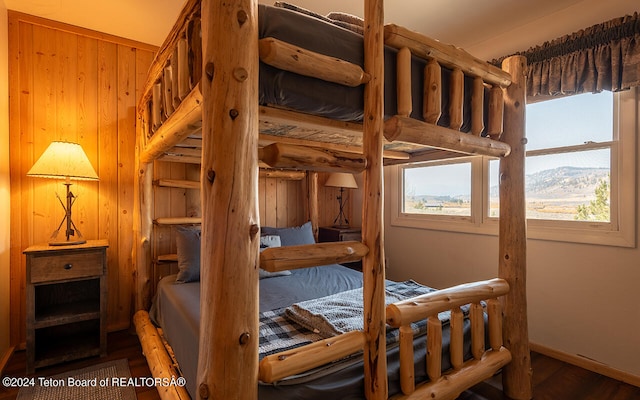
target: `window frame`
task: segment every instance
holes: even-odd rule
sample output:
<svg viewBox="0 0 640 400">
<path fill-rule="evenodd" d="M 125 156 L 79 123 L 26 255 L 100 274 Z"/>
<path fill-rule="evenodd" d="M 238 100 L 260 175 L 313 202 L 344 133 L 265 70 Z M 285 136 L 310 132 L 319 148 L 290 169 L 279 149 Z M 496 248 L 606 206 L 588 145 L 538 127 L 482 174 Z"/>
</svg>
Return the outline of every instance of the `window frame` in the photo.
<svg viewBox="0 0 640 400">
<path fill-rule="evenodd" d="M 545 220 L 539 219 L 527 219 L 527 236 L 531 239 L 627 247 L 636 247 L 636 193 L 637 121 L 640 116 L 640 104 L 637 87 L 613 95 L 613 140 L 608 142 L 588 143 L 581 145 L 527 151 L 526 156 L 558 153 L 570 151 L 583 151 L 609 147 L 611 152 L 610 182 L 612 190 L 610 195 L 611 213 L 610 222 Z M 421 214 L 407 214 L 402 212 L 404 188 L 403 183 L 403 171 L 406 165 L 398 165 L 390 166 L 391 212 L 390 225 L 433 230 L 494 235 L 498 235 L 498 218 L 489 216 L 489 193 L 490 189 L 489 168 L 489 157 L 481 156 L 473 156 L 452 160 L 411 164 L 410 168 L 425 165 L 440 165 L 453 162 L 471 162 L 471 217 L 464 217 Z"/>
</svg>

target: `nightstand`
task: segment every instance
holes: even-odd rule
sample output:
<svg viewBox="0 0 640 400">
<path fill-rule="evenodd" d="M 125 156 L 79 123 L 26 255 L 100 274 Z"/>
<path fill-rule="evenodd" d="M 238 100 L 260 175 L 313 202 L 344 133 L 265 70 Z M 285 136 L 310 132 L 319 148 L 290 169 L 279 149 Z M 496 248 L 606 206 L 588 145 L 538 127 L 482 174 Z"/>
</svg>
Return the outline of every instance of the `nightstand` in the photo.
<svg viewBox="0 0 640 400">
<path fill-rule="evenodd" d="M 86 244 L 67 246 L 34 245 L 24 250 L 26 257 L 26 318 L 27 328 L 26 335 L 27 373 L 33 373 L 36 368 L 76 359 L 99 355 L 105 357 L 107 353 L 106 326 L 107 287 L 106 275 L 107 271 L 106 252 L 109 243 L 105 240 L 89 240 Z"/>
<path fill-rule="evenodd" d="M 352 241 L 361 241 L 361 228 L 357 227 L 319 227 L 318 240 L 320 242 L 329 242 Z M 355 261 L 357 262 L 343 264 L 343 265 L 362 272 L 362 261 Z"/>
</svg>

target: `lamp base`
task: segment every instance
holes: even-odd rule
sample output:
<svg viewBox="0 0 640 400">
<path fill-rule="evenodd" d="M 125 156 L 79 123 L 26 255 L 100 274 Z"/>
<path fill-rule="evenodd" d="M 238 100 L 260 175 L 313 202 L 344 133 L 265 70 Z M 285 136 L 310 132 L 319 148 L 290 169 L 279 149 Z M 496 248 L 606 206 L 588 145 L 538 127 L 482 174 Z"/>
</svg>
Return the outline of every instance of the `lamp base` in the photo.
<svg viewBox="0 0 640 400">
<path fill-rule="evenodd" d="M 350 226 L 349 224 L 335 224 L 333 225 L 332 226 L 332 227 L 337 228 L 343 229 L 347 229 L 351 227 Z"/>
<path fill-rule="evenodd" d="M 59 246 L 78 245 L 86 243 L 86 239 L 80 239 L 76 240 L 66 240 L 68 241 L 63 240 L 57 241 L 55 240 L 48 243 L 51 246 Z"/>
</svg>

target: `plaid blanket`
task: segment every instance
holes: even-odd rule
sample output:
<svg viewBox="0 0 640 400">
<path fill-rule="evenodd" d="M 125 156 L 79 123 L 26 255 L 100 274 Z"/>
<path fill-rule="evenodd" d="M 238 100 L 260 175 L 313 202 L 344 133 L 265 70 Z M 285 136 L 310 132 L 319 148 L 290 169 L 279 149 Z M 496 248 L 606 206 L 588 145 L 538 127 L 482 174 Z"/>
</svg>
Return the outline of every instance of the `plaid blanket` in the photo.
<svg viewBox="0 0 640 400">
<path fill-rule="evenodd" d="M 269 311 L 260 314 L 259 329 L 259 347 L 260 359 L 268 355 L 302 346 L 322 339 L 323 337 L 318 330 L 315 332 L 304 327 L 300 324 L 286 317 L 287 307 Z M 389 303 L 427 293 L 436 290 L 411 281 L 391 282 L 386 285 L 387 297 Z M 355 289 L 360 291 L 359 308 L 349 307 L 355 315 L 346 317 L 352 322 L 359 319 L 360 325 L 350 323 L 348 329 L 343 325 L 338 333 L 363 329 L 362 304 L 362 289 Z M 388 345 L 397 342 L 399 338 L 399 329 L 387 327 L 386 340 Z M 309 300 L 321 309 L 325 307 L 318 300 L 332 304 L 336 304 L 336 298 L 340 298 L 340 293 L 319 299 Z M 411 325 L 415 336 L 426 332 L 426 321 L 420 321 Z M 439 318 L 444 321 L 448 320 L 448 313 L 440 313 Z M 349 297 L 354 298 L 353 293 L 349 293 Z M 305 301 L 297 304 L 304 306 Z"/>
</svg>

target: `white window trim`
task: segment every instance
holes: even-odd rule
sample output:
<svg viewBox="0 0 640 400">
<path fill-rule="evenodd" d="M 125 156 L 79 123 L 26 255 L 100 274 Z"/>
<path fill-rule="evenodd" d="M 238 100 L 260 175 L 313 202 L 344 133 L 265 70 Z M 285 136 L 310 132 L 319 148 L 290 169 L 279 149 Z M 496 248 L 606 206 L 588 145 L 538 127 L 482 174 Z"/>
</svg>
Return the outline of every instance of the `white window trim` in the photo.
<svg viewBox="0 0 640 400">
<path fill-rule="evenodd" d="M 617 187 L 618 191 L 612 192 L 610 202 L 618 207 L 611 207 L 611 223 L 573 221 L 555 221 L 527 219 L 527 235 L 529 239 L 592 244 L 625 247 L 636 247 L 636 169 L 638 122 L 640 115 L 640 101 L 637 87 L 614 96 L 614 103 L 613 130 L 614 140 L 611 146 L 612 159 L 617 161 L 611 165 L 611 178 L 612 187 Z M 423 229 L 494 235 L 498 235 L 498 219 L 488 216 L 489 185 L 484 183 L 488 181 L 488 158 L 478 157 L 471 157 L 472 166 L 472 182 L 481 182 L 482 190 L 472 190 L 472 217 L 406 214 L 402 213 L 402 199 L 403 191 L 402 167 L 397 165 L 388 167 L 392 169 L 389 182 L 392 195 L 390 199 L 391 225 Z"/>
</svg>

